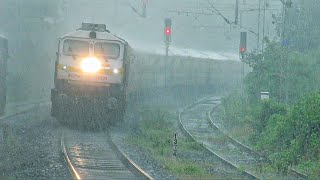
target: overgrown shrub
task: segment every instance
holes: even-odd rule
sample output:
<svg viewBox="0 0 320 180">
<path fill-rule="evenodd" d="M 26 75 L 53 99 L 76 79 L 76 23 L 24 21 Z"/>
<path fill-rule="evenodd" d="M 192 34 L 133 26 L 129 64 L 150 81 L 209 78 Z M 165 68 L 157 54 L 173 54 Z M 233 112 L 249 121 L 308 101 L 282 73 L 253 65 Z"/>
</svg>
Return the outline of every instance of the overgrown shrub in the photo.
<svg viewBox="0 0 320 180">
<path fill-rule="evenodd" d="M 265 101 L 261 101 L 260 100 L 259 105 L 254 118 L 255 119 L 254 123 L 255 135 L 257 137 L 264 131 L 267 125 L 270 118 L 271 117 L 274 115 L 285 115 L 287 112 L 286 106 L 282 104 L 276 102 L 272 100 L 269 100 Z"/>
</svg>

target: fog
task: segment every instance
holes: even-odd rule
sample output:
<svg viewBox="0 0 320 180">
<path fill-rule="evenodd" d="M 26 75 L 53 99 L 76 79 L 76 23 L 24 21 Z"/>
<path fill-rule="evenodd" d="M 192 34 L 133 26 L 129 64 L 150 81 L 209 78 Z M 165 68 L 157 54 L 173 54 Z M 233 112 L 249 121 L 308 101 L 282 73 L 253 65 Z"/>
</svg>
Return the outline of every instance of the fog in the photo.
<svg viewBox="0 0 320 180">
<path fill-rule="evenodd" d="M 240 16 L 238 25 L 228 25 L 225 21 L 210 5 L 207 0 L 178 0 L 174 1 L 166 0 L 148 0 L 146 18 L 143 18 L 138 14 L 142 12 L 141 0 L 108 0 L 110 1 L 95 0 L 89 2 L 84 0 L 70 0 L 60 4 L 63 8 L 64 25 L 69 31 L 79 27 L 79 24 L 84 21 L 88 22 L 105 23 L 111 31 L 129 41 L 134 47 L 142 49 L 146 51 L 154 51 L 146 47 L 159 47 L 163 46 L 163 33 L 164 19 L 168 17 L 172 18 L 173 23 L 172 28 L 172 46 L 180 48 L 192 49 L 219 52 L 225 52 L 237 54 L 239 41 L 239 32 L 248 29 L 256 33 L 258 32 L 258 1 L 253 2 L 240 1 Z M 233 23 L 235 20 L 235 0 L 219 1 L 209 1 L 228 19 Z M 265 34 L 272 38 L 274 35 L 274 28 L 270 22 L 271 14 L 276 14 L 281 13 L 281 4 L 277 1 L 270 1 L 269 9 L 266 10 L 266 19 Z M 252 33 L 249 36 L 249 48 L 256 48 L 256 43 L 257 35 Z M 260 30 L 262 36 L 262 31 L 263 9 L 261 9 Z M 240 29 L 240 22 L 242 27 Z M 137 13 L 133 9 L 137 10 Z"/>
<path fill-rule="evenodd" d="M 248 51 L 257 49 L 258 15 L 258 2 L 240 1 L 240 13 L 238 25 L 234 25 L 236 0 L 223 1 L 213 0 L 209 1 L 205 0 L 148 0 L 146 12 L 146 17 L 142 17 L 142 4 L 140 0 L 61 0 L 57 1 L 49 0 L 2 0 L 0 6 L 1 14 L 0 19 L 1 23 L 0 32 L 3 36 L 8 37 L 10 44 L 9 77 L 9 101 L 22 101 L 26 99 L 31 100 L 35 98 L 40 99 L 49 97 L 50 89 L 53 83 L 53 78 L 55 55 L 57 44 L 57 39 L 63 35 L 76 30 L 83 22 L 104 23 L 110 31 L 126 40 L 137 51 L 160 54 L 164 54 L 163 30 L 165 17 L 172 17 L 172 42 L 170 47 L 169 54 L 223 60 L 238 60 L 239 35 L 241 31 L 253 31 L 248 33 Z M 275 38 L 275 31 L 271 21 L 271 14 L 280 15 L 281 11 L 280 1 L 267 1 L 270 5 L 266 11 L 265 30 L 265 35 L 271 39 Z M 260 41 L 263 33 L 263 9 L 260 11 Z M 217 9 L 222 15 L 221 17 L 213 8 Z M 234 23 L 227 24 L 225 18 Z M 208 1 L 214 6 L 212 8 Z"/>
<path fill-rule="evenodd" d="M 213 179 L 206 176 L 224 179 L 243 179 L 245 173 L 258 179 L 318 179 L 320 172 L 319 140 L 320 134 L 320 67 L 320 20 L 320 6 L 316 0 L 38 0 L 0 0 L 0 36 L 6 37 L 9 42 L 8 74 L 0 73 L 0 97 L 7 95 L 6 110 L 0 113 L 0 179 L 15 179 L 33 177 L 49 177 L 53 179 L 70 179 L 70 173 L 61 154 L 61 146 L 65 132 L 73 128 L 92 135 L 94 130 L 115 131 L 126 149 L 135 159 L 157 175 L 155 179 L 171 179 L 171 175 L 161 172 L 167 170 L 181 179 Z M 88 29 L 74 33 L 84 23 L 106 24 L 109 31 L 127 42 L 130 46 L 107 33 L 98 31 L 96 26 L 86 24 Z M 164 24 L 166 18 L 170 18 L 172 23 L 170 47 L 166 55 Z M 86 140 L 90 146 L 81 145 L 74 149 L 71 144 L 85 144 L 74 134 L 74 142 L 69 144 L 69 148 L 80 152 L 91 148 L 93 136 Z M 0 37 L 0 66 L 6 63 L 6 40 Z M 72 34 L 63 43 L 62 50 L 57 54 L 59 38 Z M 241 32 L 247 32 L 246 47 L 240 45 Z M 176 148 L 179 141 L 178 156 L 172 157 L 172 145 Z M 82 162 L 100 164 L 93 155 L 94 162 L 89 159 Z M 82 158 L 78 152 L 73 161 L 80 162 Z M 204 148 L 215 153 L 210 159 Z M 194 138 L 194 142 L 185 136 L 183 130 Z M 101 165 L 109 161 L 102 158 Z M 222 158 L 218 161 L 214 158 L 218 155 Z M 0 109 L 5 101 L 0 100 Z M 98 142 L 96 148 L 103 145 Z M 2 85 L 6 82 L 7 90 Z M 89 39 L 86 43 L 84 37 Z"/>
</svg>

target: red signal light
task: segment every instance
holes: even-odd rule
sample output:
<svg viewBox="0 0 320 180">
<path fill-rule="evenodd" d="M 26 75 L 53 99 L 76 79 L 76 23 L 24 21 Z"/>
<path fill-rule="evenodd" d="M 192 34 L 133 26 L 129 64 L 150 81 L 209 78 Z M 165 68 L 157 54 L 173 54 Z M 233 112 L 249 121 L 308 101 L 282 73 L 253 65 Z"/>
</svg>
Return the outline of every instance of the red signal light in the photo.
<svg viewBox="0 0 320 180">
<path fill-rule="evenodd" d="M 244 53 L 246 50 L 246 48 L 242 47 L 241 49 L 240 47 L 240 52 Z"/>
<path fill-rule="evenodd" d="M 172 35 L 171 34 L 171 28 L 167 27 L 166 29 L 165 27 L 165 34 L 168 36 Z"/>
</svg>

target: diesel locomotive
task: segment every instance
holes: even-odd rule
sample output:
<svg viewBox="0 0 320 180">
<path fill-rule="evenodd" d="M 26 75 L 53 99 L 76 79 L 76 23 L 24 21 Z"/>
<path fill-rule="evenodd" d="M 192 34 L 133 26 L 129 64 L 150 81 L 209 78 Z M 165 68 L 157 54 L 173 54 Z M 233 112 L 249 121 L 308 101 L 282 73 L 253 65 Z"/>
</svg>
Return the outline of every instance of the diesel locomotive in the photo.
<svg viewBox="0 0 320 180">
<path fill-rule="evenodd" d="M 106 29 L 106 25 L 102 24 L 82 23 L 82 27 L 75 31 L 65 35 L 59 39 L 57 55 L 55 64 L 54 87 L 51 91 L 51 95 L 52 107 L 51 112 L 52 116 L 58 119 L 61 123 L 78 124 L 85 128 L 93 128 L 110 125 L 123 120 L 126 106 L 127 92 L 130 63 L 133 57 L 133 53 L 132 49 L 126 41 L 112 34 Z"/>
</svg>

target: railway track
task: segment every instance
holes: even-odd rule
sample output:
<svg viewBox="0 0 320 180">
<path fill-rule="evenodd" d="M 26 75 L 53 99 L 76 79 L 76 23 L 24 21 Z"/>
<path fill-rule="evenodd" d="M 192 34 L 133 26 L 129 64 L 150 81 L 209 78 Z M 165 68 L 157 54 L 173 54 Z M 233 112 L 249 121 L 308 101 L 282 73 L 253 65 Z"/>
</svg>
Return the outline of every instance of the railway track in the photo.
<svg viewBox="0 0 320 180">
<path fill-rule="evenodd" d="M 120 150 L 116 146 L 111 139 L 108 134 L 100 133 L 81 133 L 76 131 L 66 130 L 61 138 L 61 145 L 63 154 L 71 172 L 73 174 L 74 178 L 78 180 L 83 179 L 96 179 L 94 180 L 103 179 L 153 179 L 140 168 L 126 155 Z"/>
<path fill-rule="evenodd" d="M 182 130 L 191 138 L 202 145 L 205 149 L 209 151 L 227 165 L 232 167 L 240 171 L 246 176 L 251 179 L 289 179 L 306 178 L 302 175 L 295 171 L 290 172 L 287 176 L 280 175 L 275 172 L 265 171 L 263 167 L 268 167 L 270 164 L 269 160 L 264 157 L 260 154 L 254 151 L 248 147 L 243 145 L 239 142 L 228 136 L 210 121 L 210 114 L 211 110 L 220 104 L 220 98 L 205 98 L 185 108 L 179 115 L 179 123 Z"/>
<path fill-rule="evenodd" d="M 210 112 L 208 112 L 208 120 L 211 126 L 212 127 L 216 129 L 222 133 L 223 133 L 226 138 L 227 138 L 235 144 L 241 148 L 249 153 L 251 153 L 258 157 L 262 158 L 269 163 L 271 163 L 271 162 L 268 158 L 261 154 L 257 152 L 251 148 L 243 144 L 232 137 L 227 133 L 219 128 L 219 125 L 213 121 L 212 114 L 214 112 L 213 110 Z M 308 177 L 308 176 L 294 169 L 289 169 L 289 173 L 292 175 L 303 179 L 307 179 Z"/>
</svg>

